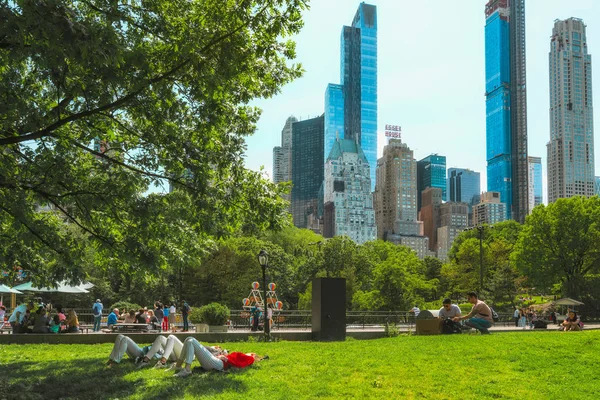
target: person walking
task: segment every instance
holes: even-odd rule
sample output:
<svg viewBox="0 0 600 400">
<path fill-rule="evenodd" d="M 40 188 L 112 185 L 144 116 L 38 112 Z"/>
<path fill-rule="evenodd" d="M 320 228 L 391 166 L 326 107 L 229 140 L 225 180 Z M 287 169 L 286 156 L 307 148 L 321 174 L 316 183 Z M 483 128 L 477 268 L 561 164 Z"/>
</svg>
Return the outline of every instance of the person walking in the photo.
<svg viewBox="0 0 600 400">
<path fill-rule="evenodd" d="M 99 332 L 100 330 L 103 306 L 100 299 L 97 299 L 92 308 L 94 317 L 93 331 L 95 332 Z"/>
<path fill-rule="evenodd" d="M 515 326 L 516 327 L 520 326 L 519 325 L 520 312 L 518 308 L 519 307 L 515 307 L 515 310 L 513 315 Z"/>
<path fill-rule="evenodd" d="M 172 302 L 170 307 L 169 310 L 169 323 L 170 327 L 173 331 L 174 333 L 176 330 L 176 324 L 175 326 L 176 320 L 176 309 L 175 302 Z"/>
</svg>

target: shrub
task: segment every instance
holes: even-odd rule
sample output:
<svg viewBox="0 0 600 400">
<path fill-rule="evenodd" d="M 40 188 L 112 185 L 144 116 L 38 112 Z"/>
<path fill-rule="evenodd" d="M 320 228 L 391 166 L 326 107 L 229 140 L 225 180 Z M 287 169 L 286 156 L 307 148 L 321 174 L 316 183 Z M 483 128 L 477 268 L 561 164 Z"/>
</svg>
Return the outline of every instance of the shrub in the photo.
<svg viewBox="0 0 600 400">
<path fill-rule="evenodd" d="M 228 307 L 224 305 L 217 303 L 211 303 L 202 307 L 192 309 L 189 318 L 192 323 L 202 323 L 214 326 L 224 325 L 228 320 L 230 316 L 230 311 Z"/>
<path fill-rule="evenodd" d="M 119 301 L 110 306 L 111 307 L 106 311 L 111 312 L 116 308 L 117 308 L 122 312 L 124 308 L 129 312 L 130 310 L 134 310 L 137 312 L 140 308 L 144 308 L 137 304 L 128 302 L 126 301 Z"/>
</svg>

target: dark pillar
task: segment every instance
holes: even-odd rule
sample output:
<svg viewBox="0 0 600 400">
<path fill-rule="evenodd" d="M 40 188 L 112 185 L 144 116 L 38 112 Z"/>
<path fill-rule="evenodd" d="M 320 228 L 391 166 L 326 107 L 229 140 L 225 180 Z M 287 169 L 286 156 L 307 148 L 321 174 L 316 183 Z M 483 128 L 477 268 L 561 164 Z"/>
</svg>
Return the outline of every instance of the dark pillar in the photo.
<svg viewBox="0 0 600 400">
<path fill-rule="evenodd" d="M 312 334 L 313 340 L 322 341 L 341 341 L 345 340 L 346 332 L 346 286 L 345 278 L 315 278 L 312 282 Z"/>
</svg>

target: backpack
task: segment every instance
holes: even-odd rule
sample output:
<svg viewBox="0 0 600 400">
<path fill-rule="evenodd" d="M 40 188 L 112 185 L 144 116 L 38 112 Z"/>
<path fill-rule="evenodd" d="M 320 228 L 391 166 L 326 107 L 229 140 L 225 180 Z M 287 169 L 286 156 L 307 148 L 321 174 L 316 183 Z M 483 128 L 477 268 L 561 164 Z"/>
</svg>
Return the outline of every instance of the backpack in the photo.
<svg viewBox="0 0 600 400">
<path fill-rule="evenodd" d="M 460 324 L 448 318 L 442 322 L 442 334 L 451 334 L 462 333 L 461 326 Z"/>
<path fill-rule="evenodd" d="M 496 322 L 500 321 L 499 320 L 499 316 L 496 311 L 492 308 L 490 307 L 491 312 L 493 321 Z"/>
</svg>

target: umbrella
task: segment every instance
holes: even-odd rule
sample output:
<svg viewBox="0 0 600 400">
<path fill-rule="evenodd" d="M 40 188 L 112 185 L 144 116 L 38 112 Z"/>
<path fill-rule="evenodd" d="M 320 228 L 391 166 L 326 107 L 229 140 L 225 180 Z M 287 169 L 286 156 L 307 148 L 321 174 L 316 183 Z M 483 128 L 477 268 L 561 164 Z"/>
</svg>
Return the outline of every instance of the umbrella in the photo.
<svg viewBox="0 0 600 400">
<path fill-rule="evenodd" d="M 22 294 L 23 293 L 17 290 L 13 289 L 5 285 L 1 284 L 0 285 L 0 303 L 3 303 L 3 294 L 6 293 Z"/>
<path fill-rule="evenodd" d="M 554 302 L 555 306 L 556 305 L 577 306 L 584 305 L 584 303 L 577 301 L 573 299 L 568 298 L 564 298 Z"/>
</svg>

